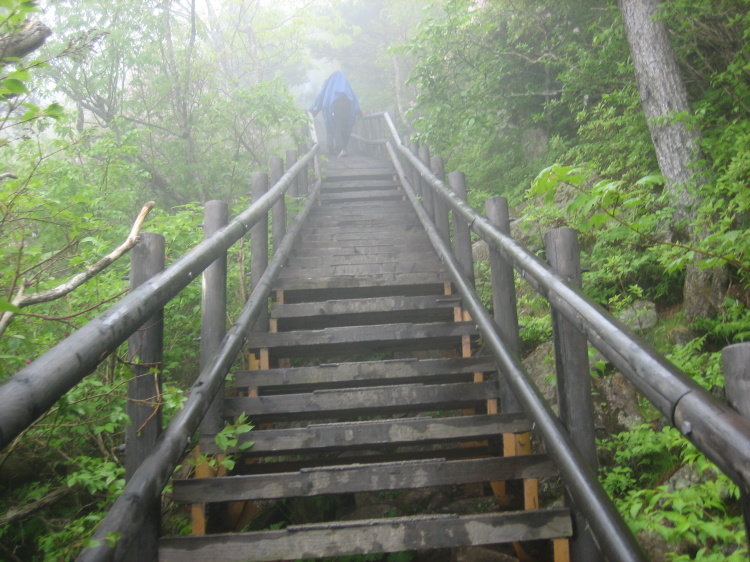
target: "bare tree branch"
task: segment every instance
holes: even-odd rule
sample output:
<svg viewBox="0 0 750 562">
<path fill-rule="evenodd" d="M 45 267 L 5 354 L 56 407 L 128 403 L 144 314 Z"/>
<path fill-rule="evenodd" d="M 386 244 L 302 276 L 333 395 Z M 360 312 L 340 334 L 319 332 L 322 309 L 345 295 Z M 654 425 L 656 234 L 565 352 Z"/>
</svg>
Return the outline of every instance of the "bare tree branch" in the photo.
<svg viewBox="0 0 750 562">
<path fill-rule="evenodd" d="M 127 252 L 138 242 L 140 229 L 148 214 L 155 204 L 152 200 L 142 208 L 128 236 L 124 242 L 109 254 L 82 272 L 76 275 L 68 281 L 52 289 L 28 295 L 23 294 L 25 286 L 23 282 L 12 302 L 16 307 L 21 308 L 34 304 L 56 300 L 68 294 L 95 276 Z M 14 316 L 14 312 L 5 312 L 0 319 L 0 337 L 4 333 Z"/>
</svg>

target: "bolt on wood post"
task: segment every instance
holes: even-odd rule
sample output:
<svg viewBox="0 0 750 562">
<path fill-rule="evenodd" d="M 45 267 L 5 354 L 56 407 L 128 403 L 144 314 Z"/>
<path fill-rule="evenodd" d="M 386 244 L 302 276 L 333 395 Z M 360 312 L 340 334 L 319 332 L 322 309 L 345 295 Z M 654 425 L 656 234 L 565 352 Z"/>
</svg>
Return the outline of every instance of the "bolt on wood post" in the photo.
<svg viewBox="0 0 750 562">
<path fill-rule="evenodd" d="M 286 233 L 286 213 L 285 196 L 281 196 L 277 202 L 273 205 L 272 212 L 272 232 L 273 252 L 275 253 L 278 248 L 281 244 Z M 273 187 L 284 174 L 284 163 L 282 158 L 278 157 L 272 157 L 270 163 L 270 183 Z"/>
<path fill-rule="evenodd" d="M 252 290 L 256 287 L 269 264 L 269 249 L 268 236 L 269 232 L 268 215 L 263 219 L 259 220 L 250 230 L 251 250 L 250 273 Z M 268 191 L 269 185 L 268 175 L 262 172 L 252 173 L 252 186 L 251 197 L 253 202 L 257 202 Z M 262 309 L 252 331 L 264 332 L 268 330 L 269 315 L 267 309 Z"/>
<path fill-rule="evenodd" d="M 204 368 L 218 348 L 226 333 L 227 281 L 227 255 L 225 253 L 204 270 L 202 277 L 201 334 L 200 339 L 200 370 Z M 204 240 L 209 238 L 228 223 L 228 205 L 224 201 L 213 200 L 206 202 L 204 209 Z M 209 409 L 200 426 L 200 433 L 214 435 L 223 429 L 223 403 L 224 393 L 222 387 L 214 398 Z"/>
<path fill-rule="evenodd" d="M 568 433 L 573 437 L 580 453 L 595 474 L 598 466 L 595 441 L 593 405 L 588 357 L 588 343 L 586 337 L 569 321 L 552 309 L 552 318 L 558 397 L 559 416 Z M 547 257 L 552 268 L 569 284 L 580 289 L 582 280 L 577 232 L 570 228 L 557 228 L 546 233 L 545 238 Z M 585 562 L 600 562 L 603 558 L 583 516 L 574 508 L 573 513 L 574 536 L 570 538 L 570 553 L 573 560 Z"/>
<path fill-rule="evenodd" d="M 439 233 L 446 244 L 450 245 L 450 224 L 447 204 L 439 195 L 435 195 L 434 200 L 434 214 L 436 227 Z M 443 182 L 445 175 L 444 166 L 442 158 L 438 156 L 431 157 L 430 166 L 433 174 Z"/>
<path fill-rule="evenodd" d="M 421 178 L 421 174 L 419 174 L 420 178 L 419 180 L 421 184 L 422 204 L 425 210 L 432 220 L 434 221 L 435 217 L 433 200 L 435 196 L 430 185 L 425 179 Z M 428 147 L 420 146 L 418 156 L 421 162 L 428 168 L 430 167 L 430 152 Z"/>
<path fill-rule="evenodd" d="M 722 356 L 727 402 L 731 407 L 744 417 L 750 419 L 750 343 L 746 342 L 728 346 L 722 350 Z M 742 507 L 747 540 L 750 541 L 750 494 L 741 488 L 740 502 Z"/>
<path fill-rule="evenodd" d="M 453 211 L 453 231 L 454 245 L 453 250 L 462 272 L 469 282 L 473 285 L 475 284 L 474 268 L 471 244 L 471 236 L 468 223 L 455 211 Z M 467 192 L 464 173 L 459 171 L 454 171 L 449 174 L 449 184 L 454 193 L 463 201 L 467 202 Z"/>
<path fill-rule="evenodd" d="M 161 431 L 161 383 L 160 372 L 162 367 L 163 345 L 163 309 L 159 309 L 145 324 L 129 338 L 127 356 L 134 377 L 128 382 L 128 394 L 127 413 L 131 422 L 126 429 L 126 481 L 130 480 L 139 466 L 152 449 Z M 165 241 L 163 236 L 145 231 L 131 253 L 130 287 L 132 291 L 163 270 L 165 262 Z M 160 530 L 160 502 L 156 501 L 150 507 L 141 531 L 131 546 L 126 559 L 133 562 L 157 560 L 157 543 Z"/>
</svg>

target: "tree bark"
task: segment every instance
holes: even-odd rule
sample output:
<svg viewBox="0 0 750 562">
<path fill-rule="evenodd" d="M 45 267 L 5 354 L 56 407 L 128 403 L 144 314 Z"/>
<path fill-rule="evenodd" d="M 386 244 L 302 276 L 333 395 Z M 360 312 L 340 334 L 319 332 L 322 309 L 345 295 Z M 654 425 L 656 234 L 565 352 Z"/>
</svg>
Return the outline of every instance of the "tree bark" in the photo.
<svg viewBox="0 0 750 562">
<path fill-rule="evenodd" d="M 24 27 L 19 29 L 11 34 L 0 38 L 0 60 L 16 57 L 20 58 L 36 50 L 41 47 L 52 32 L 47 26 L 38 21 L 30 21 Z"/>
<path fill-rule="evenodd" d="M 702 159 L 700 149 L 701 135 L 698 126 L 689 126 L 689 118 L 692 114 L 687 92 L 665 22 L 656 17 L 661 0 L 618 0 L 631 53 L 642 106 L 649 128 L 661 173 L 666 179 L 666 188 L 676 210 L 669 232 L 673 239 L 689 240 L 694 247 L 706 234 L 694 226 L 699 198 L 695 188 L 708 182 L 708 174 L 699 166 Z M 726 291 L 728 275 L 725 267 L 701 270 L 694 262 L 687 267 L 684 294 L 685 315 L 689 318 L 714 316 L 720 307 Z"/>
</svg>

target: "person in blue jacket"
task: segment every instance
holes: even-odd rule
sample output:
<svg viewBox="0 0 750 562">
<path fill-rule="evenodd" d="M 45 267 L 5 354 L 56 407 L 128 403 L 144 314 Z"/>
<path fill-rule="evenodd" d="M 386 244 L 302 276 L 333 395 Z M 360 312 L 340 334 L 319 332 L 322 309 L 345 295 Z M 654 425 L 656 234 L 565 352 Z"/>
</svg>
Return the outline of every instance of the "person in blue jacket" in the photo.
<svg viewBox="0 0 750 562">
<path fill-rule="evenodd" d="M 340 71 L 336 71 L 328 77 L 310 109 L 313 116 L 322 110 L 326 129 L 328 153 L 334 154 L 338 152 L 340 156 L 345 156 L 347 146 L 356 118 L 360 111 L 360 106 L 357 97 L 343 73 Z"/>
</svg>

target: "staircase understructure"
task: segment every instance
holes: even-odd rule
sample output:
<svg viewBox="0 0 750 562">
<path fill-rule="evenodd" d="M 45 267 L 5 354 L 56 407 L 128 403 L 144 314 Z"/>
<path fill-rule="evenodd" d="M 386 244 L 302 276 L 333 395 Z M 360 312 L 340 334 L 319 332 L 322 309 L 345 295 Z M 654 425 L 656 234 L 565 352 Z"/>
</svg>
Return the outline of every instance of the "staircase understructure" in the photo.
<svg viewBox="0 0 750 562">
<path fill-rule="evenodd" d="M 532 423 L 521 414 L 499 413 L 497 375 L 494 360 L 477 353 L 479 336 L 405 195 L 390 164 L 359 155 L 327 161 L 318 206 L 314 208 L 277 282 L 268 333 L 253 333 L 249 340 L 258 368 L 235 374 L 236 390 L 227 390 L 224 413 L 233 420 L 244 411 L 256 428 L 238 439 L 255 443 L 247 450 L 232 453 L 236 464 L 229 476 L 200 463 L 193 478 L 174 482 L 173 500 L 192 505 L 194 536 L 162 538 L 159 551 L 160 560 L 187 562 L 195 560 L 290 560 L 409 551 L 432 551 L 466 546 L 508 544 L 508 551 L 521 559 L 567 560 L 567 538 L 573 532 L 567 508 L 539 509 L 537 479 L 557 476 L 548 457 L 530 453 L 529 438 Z M 410 513 L 366 515 L 356 509 L 359 498 L 395 497 L 413 498 Z M 462 502 L 486 507 L 484 512 L 431 510 L 426 489 L 473 499 Z M 269 514 L 307 500 L 304 521 L 275 522 Z M 221 455 L 212 438 L 201 438 L 200 452 Z M 337 497 L 338 515 L 328 514 L 331 497 Z"/>
</svg>

